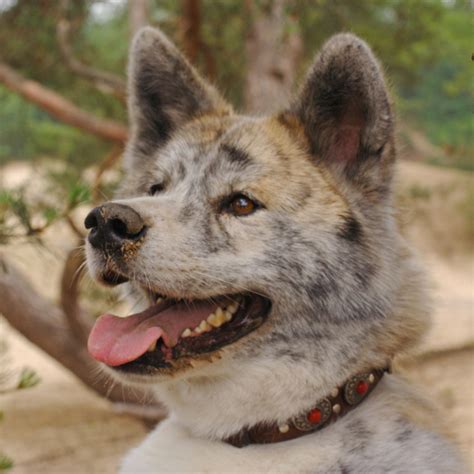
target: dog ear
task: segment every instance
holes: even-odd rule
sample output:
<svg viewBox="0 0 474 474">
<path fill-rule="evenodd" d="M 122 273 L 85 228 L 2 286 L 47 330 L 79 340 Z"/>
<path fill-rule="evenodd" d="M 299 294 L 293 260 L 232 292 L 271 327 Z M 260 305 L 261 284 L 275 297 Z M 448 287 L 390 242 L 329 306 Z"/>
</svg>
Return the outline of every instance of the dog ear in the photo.
<svg viewBox="0 0 474 474">
<path fill-rule="evenodd" d="M 350 177 L 366 172 L 377 161 L 393 160 L 393 150 L 383 150 L 388 142 L 393 145 L 393 118 L 386 88 L 380 67 L 372 52 L 366 43 L 352 34 L 340 34 L 329 39 L 315 59 L 300 93 L 291 110 L 303 124 L 306 137 L 309 142 L 312 155 L 326 164 Z"/>
<path fill-rule="evenodd" d="M 145 27 L 137 33 L 132 43 L 129 67 L 129 112 L 132 128 L 132 147 L 134 153 L 148 154 L 166 142 L 174 131 L 191 119 L 203 114 L 215 111 L 219 113 L 228 113 L 232 110 L 212 86 L 202 79 L 186 59 L 163 33 L 151 27 Z"/>
</svg>

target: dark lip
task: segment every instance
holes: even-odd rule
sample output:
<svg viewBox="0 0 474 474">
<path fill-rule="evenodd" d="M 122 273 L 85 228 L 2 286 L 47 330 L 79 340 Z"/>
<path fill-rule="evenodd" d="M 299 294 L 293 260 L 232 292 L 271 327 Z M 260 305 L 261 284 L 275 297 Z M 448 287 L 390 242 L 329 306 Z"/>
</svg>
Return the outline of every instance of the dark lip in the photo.
<svg viewBox="0 0 474 474">
<path fill-rule="evenodd" d="M 134 361 L 112 368 L 125 374 L 154 375 L 175 372 L 181 368 L 193 366 L 192 361 L 199 359 L 210 360 L 216 351 L 235 342 L 259 328 L 266 320 L 270 312 L 272 304 L 270 299 L 263 296 L 251 294 L 243 294 L 240 308 L 231 321 L 220 327 L 199 336 L 180 339 L 177 345 L 172 348 L 166 348 L 160 340 L 154 352 L 148 352 Z"/>
</svg>

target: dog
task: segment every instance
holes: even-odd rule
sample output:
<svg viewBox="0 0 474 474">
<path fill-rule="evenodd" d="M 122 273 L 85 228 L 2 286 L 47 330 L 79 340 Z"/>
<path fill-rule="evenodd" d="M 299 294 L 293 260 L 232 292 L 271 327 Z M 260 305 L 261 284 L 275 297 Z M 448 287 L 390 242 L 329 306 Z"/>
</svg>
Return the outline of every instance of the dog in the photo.
<svg viewBox="0 0 474 474">
<path fill-rule="evenodd" d="M 91 210 L 84 223 L 89 232 L 86 245 L 88 268 L 97 280 L 110 285 L 124 284 L 141 309 L 125 319 L 108 314 L 99 317 L 89 337 L 88 350 L 113 376 L 126 383 L 146 386 L 169 408 L 170 414 L 122 463 L 120 472 L 293 473 L 451 473 L 464 471 L 461 459 L 443 428 L 442 415 L 390 368 L 394 358 L 413 349 L 429 326 L 428 296 L 422 270 L 397 228 L 392 193 L 395 160 L 394 115 L 380 65 L 365 41 L 345 32 L 328 39 L 316 57 L 296 98 L 286 109 L 269 117 L 246 117 L 235 112 L 210 83 L 206 82 L 162 32 L 147 26 L 133 40 L 129 70 L 129 108 L 131 132 L 124 159 L 125 176 L 116 199 Z"/>
</svg>

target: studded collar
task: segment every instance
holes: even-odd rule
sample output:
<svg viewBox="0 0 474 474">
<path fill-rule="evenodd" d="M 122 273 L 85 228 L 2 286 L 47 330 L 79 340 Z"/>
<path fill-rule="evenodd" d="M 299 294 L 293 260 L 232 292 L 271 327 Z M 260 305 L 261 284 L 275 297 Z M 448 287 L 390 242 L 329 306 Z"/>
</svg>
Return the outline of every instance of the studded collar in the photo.
<svg viewBox="0 0 474 474">
<path fill-rule="evenodd" d="M 224 442 L 240 448 L 252 444 L 264 444 L 281 442 L 297 438 L 317 431 L 333 423 L 346 414 L 351 411 L 364 401 L 389 369 L 385 368 L 382 369 L 374 369 L 368 372 L 353 376 L 341 386 L 334 389 L 325 397 L 321 399 L 310 409 L 294 417 L 283 424 L 261 424 L 248 428 L 244 428 L 239 432 L 225 439 Z"/>
</svg>

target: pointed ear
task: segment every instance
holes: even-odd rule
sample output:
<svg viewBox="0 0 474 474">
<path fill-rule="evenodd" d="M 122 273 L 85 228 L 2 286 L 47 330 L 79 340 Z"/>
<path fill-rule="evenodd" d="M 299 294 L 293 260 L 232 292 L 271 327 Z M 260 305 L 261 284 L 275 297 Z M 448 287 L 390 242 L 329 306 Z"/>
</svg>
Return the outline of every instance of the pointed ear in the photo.
<svg viewBox="0 0 474 474">
<path fill-rule="evenodd" d="M 214 88 L 203 79 L 199 75 L 186 59 L 161 31 L 150 27 L 145 27 L 137 33 L 132 44 L 129 66 L 129 112 L 132 128 L 132 148 L 134 153 L 147 154 L 164 144 L 174 131 L 190 120 L 200 115 L 214 112 L 221 113 L 230 113 L 231 107 L 222 99 Z"/>
<path fill-rule="evenodd" d="M 385 145 L 392 142 L 393 130 L 393 118 L 386 88 L 380 67 L 371 50 L 365 42 L 351 34 L 340 34 L 331 38 L 322 48 L 311 68 L 301 91 L 291 110 L 303 125 L 306 137 L 309 141 L 311 154 L 327 165 L 352 177 L 377 162 L 387 160 Z M 392 149 L 388 154 L 393 158 Z"/>
</svg>

